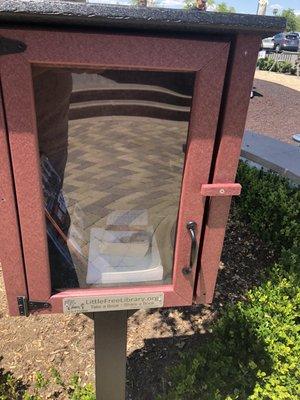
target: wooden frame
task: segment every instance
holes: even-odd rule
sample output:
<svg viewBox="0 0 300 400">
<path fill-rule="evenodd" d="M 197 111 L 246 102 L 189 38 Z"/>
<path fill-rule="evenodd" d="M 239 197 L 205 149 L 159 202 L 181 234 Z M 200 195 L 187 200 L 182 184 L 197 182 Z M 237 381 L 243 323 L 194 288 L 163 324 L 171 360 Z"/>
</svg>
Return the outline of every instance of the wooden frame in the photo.
<svg viewBox="0 0 300 400">
<path fill-rule="evenodd" d="M 190 251 L 190 239 L 186 226 L 189 219 L 197 222 L 197 240 L 199 244 L 205 203 L 205 199 L 200 193 L 201 185 L 209 181 L 220 107 L 230 45 L 230 41 L 216 39 L 205 36 L 191 37 L 185 36 L 173 38 L 167 35 L 156 36 L 129 34 L 94 32 L 85 33 L 66 31 L 20 29 L 16 30 L 2 29 L 1 35 L 8 38 L 22 41 L 28 47 L 24 53 L 4 56 L 0 58 L 0 69 L 5 111 L 16 193 L 29 300 L 46 301 L 51 304 L 51 310 L 41 312 L 62 312 L 62 299 L 71 296 L 97 296 L 115 294 L 129 294 L 163 292 L 165 296 L 164 306 L 174 306 L 191 305 L 193 298 L 196 269 L 186 277 L 182 272 L 182 268 L 189 263 Z M 31 67 L 36 65 L 45 67 L 100 68 L 128 68 L 164 71 L 196 71 L 196 77 L 189 130 L 189 136 L 183 182 L 174 259 L 173 280 L 171 285 L 86 289 L 69 289 L 51 297 L 51 287 L 40 172 Z M 12 282 L 7 279 L 7 290 L 10 294 Z M 10 295 L 10 302 L 17 301 Z M 12 313 L 16 313 L 13 306 Z"/>
<path fill-rule="evenodd" d="M 18 306 L 16 300 L 17 297 L 27 295 L 27 290 L 22 251 L 21 241 L 19 229 L 19 225 L 14 188 L 13 177 L 9 152 L 6 124 L 3 110 L 2 93 L 0 93 L 0 184 L 0 219 L 1 223 L 0 236 L 0 243 L 1 255 L 0 264 L 2 268 L 10 314 L 15 315 L 19 314 Z"/>
<path fill-rule="evenodd" d="M 222 110 L 220 117 L 215 150 L 214 154 L 215 158 L 211 178 L 211 184 L 226 184 L 234 182 L 237 170 L 250 98 L 258 53 L 261 41 L 261 35 L 238 34 L 232 46 L 223 99 Z M 223 245 L 227 221 L 231 203 L 232 194 L 229 196 L 211 197 L 206 212 L 206 222 L 203 232 L 203 242 L 199 257 L 198 263 L 201 267 L 198 271 L 197 283 L 195 291 L 195 303 L 212 303 Z"/>
</svg>

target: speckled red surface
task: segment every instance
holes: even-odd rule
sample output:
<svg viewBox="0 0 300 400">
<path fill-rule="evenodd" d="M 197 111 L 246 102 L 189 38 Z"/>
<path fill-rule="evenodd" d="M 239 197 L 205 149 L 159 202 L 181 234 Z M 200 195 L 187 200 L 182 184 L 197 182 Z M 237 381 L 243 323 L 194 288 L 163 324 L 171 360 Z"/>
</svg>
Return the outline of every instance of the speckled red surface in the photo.
<svg viewBox="0 0 300 400">
<path fill-rule="evenodd" d="M 219 145 L 216 154 L 216 158 L 212 181 L 214 183 L 230 183 L 234 182 L 239 159 L 241 145 L 250 97 L 249 95 L 255 70 L 256 58 L 260 41 L 259 37 L 251 36 L 240 34 L 237 39 L 230 70 L 227 77 L 228 81 L 227 83 L 225 103 L 221 112 L 221 117 L 218 134 L 219 138 Z M 199 281 L 196 291 L 196 298 L 198 303 L 210 303 L 213 298 L 216 281 L 223 244 L 231 199 L 230 197 L 214 197 L 210 199 L 208 216 L 203 241 L 203 247 L 200 262 L 201 267 L 199 275 Z"/>
<path fill-rule="evenodd" d="M 0 264 L 3 272 L 10 314 L 18 314 L 18 309 L 16 300 L 17 296 L 25 296 L 27 293 L 25 279 L 18 222 L 15 199 L 11 166 L 8 150 L 8 146 L 7 135 L 2 104 L 2 99 L 0 96 Z"/>
<path fill-rule="evenodd" d="M 165 292 L 165 306 L 191 304 L 194 288 L 195 270 L 187 277 L 183 275 L 182 268 L 189 264 L 191 247 L 190 240 L 186 227 L 188 221 L 193 220 L 197 222 L 197 236 L 199 241 L 201 229 L 205 198 L 200 195 L 201 184 L 208 182 L 224 82 L 229 46 L 228 41 L 206 40 L 192 40 L 185 38 L 155 37 L 140 35 L 103 34 L 100 41 L 99 35 L 87 33 L 15 30 L 2 30 L 3 35 L 25 42 L 28 48 L 23 54 L 4 57 L 1 61 L 1 72 L 8 125 L 8 133 L 15 176 L 15 184 L 18 203 L 28 288 L 30 299 L 52 302 L 52 312 L 62 312 L 62 297 L 87 295 L 88 291 L 92 295 L 111 294 L 113 289 L 73 290 L 61 293 L 49 300 L 51 289 L 48 254 L 40 179 L 38 147 L 30 64 L 95 67 L 94 66 L 126 67 L 176 71 L 200 71 L 197 75 L 189 133 L 189 149 L 186 161 L 174 259 L 173 284 L 168 288 L 160 286 L 151 289 Z M 150 291 L 147 287 L 134 288 L 136 293 Z M 241 56 L 248 63 L 247 52 Z M 238 158 L 239 147 L 233 155 Z M 215 282 L 211 282 L 210 290 L 213 290 Z M 126 293 L 126 287 L 117 291 Z M 132 288 L 127 288 L 128 293 L 133 293 Z"/>
<path fill-rule="evenodd" d="M 2 60 L 1 68 L 12 158 L 15 171 L 16 192 L 18 200 L 28 285 L 31 299 L 48 300 L 51 291 L 46 240 L 38 164 L 38 153 L 33 105 L 33 96 L 30 75 L 30 63 L 65 65 L 86 65 L 90 67 L 98 65 L 132 66 L 136 68 L 145 68 L 201 71 L 197 76 L 190 125 L 190 134 L 179 217 L 174 262 L 173 292 L 162 287 L 158 288 L 166 293 L 165 306 L 191 304 L 194 285 L 195 272 L 186 278 L 180 270 L 189 262 L 190 240 L 186 227 L 187 220 L 197 220 L 197 237 L 199 241 L 205 200 L 200 191 L 201 184 L 208 182 L 209 171 L 213 183 L 234 183 L 245 123 L 260 37 L 243 34 L 238 35 L 227 74 L 219 121 L 218 117 L 229 46 L 226 42 L 181 40 L 168 38 L 159 38 L 141 36 L 103 35 L 100 42 L 98 35 L 89 34 L 35 31 L 18 30 L 3 33 L 26 42 L 27 50 L 23 55 L 9 56 Z M 196 289 L 198 302 L 212 302 L 231 197 L 212 198 L 207 212 L 207 219 L 200 265 L 199 285 Z M 290 104 L 289 89 L 275 85 L 277 90 L 285 90 L 287 101 L 278 100 L 275 92 L 269 89 L 270 84 L 258 82 L 256 91 L 264 91 L 267 106 L 280 110 Z M 252 102 L 249 115 L 250 121 L 256 121 L 252 108 L 258 106 L 261 114 L 261 104 L 263 97 L 256 96 Z M 66 292 L 53 297 L 53 311 L 61 311 L 61 301 Z M 88 291 L 73 290 L 70 295 L 80 296 Z M 213 146 L 215 161 L 210 172 Z M 217 143 L 213 145 L 217 126 Z M 142 292 L 148 288 L 140 287 L 136 292 Z M 281 119 L 287 124 L 287 115 Z M 112 288 L 101 291 L 111 293 Z M 263 129 L 269 130 L 266 122 Z M 32 230 L 33 218 L 35 226 Z M 95 295 L 95 289 L 90 293 Z"/>
</svg>

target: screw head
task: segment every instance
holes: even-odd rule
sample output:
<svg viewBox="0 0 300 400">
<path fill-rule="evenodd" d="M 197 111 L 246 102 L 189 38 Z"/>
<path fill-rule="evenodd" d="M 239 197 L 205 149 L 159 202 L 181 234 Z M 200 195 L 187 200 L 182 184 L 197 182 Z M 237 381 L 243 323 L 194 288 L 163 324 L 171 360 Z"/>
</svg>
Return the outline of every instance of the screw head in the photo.
<svg viewBox="0 0 300 400">
<path fill-rule="evenodd" d="M 187 224 L 187 228 L 190 229 L 195 229 L 197 225 L 197 223 L 193 221 L 189 221 Z"/>
<path fill-rule="evenodd" d="M 192 272 L 192 268 L 188 267 L 184 267 L 183 269 L 182 267 L 182 271 L 183 275 L 187 276 L 188 275 Z"/>
</svg>

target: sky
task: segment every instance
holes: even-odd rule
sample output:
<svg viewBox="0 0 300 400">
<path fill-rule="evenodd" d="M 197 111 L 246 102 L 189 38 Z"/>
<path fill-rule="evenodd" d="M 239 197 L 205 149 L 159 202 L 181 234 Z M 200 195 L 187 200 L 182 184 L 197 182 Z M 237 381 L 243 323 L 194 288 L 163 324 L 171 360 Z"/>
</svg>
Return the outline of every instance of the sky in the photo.
<svg viewBox="0 0 300 400">
<path fill-rule="evenodd" d="M 228 5 L 234 6 L 237 12 L 246 13 L 250 13 L 255 14 L 257 10 L 257 5 L 258 1 L 256 0 L 228 0 L 226 1 Z M 296 11 L 300 14 L 300 0 L 284 0 L 280 1 L 280 0 L 271 1 L 269 0 L 268 13 L 272 15 L 272 9 L 275 5 L 275 8 L 282 9 L 290 8 L 295 10 Z"/>
<path fill-rule="evenodd" d="M 223 0 L 229 5 L 235 7 L 236 11 L 241 13 L 245 13 L 256 14 L 257 8 L 258 0 Z M 267 13 L 272 15 L 272 9 L 276 8 L 280 10 L 282 9 L 291 8 L 295 10 L 296 14 L 300 15 L 300 0 L 269 0 L 269 4 Z M 176 8 L 182 8 L 184 0 L 159 0 L 160 5 L 162 3 L 165 7 Z M 128 4 L 132 4 L 132 1 L 128 0 L 87 0 L 88 2 L 111 3 Z M 216 0 L 216 4 L 222 2 L 222 0 Z"/>
</svg>

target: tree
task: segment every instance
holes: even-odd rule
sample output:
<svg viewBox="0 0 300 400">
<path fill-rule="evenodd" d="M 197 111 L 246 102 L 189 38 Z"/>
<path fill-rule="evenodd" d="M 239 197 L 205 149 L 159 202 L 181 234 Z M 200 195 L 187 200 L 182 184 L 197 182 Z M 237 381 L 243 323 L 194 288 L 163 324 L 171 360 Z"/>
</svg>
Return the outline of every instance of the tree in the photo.
<svg viewBox="0 0 300 400">
<path fill-rule="evenodd" d="M 297 26 L 296 27 L 296 31 L 298 31 L 299 33 L 300 29 L 300 15 L 297 15 L 296 18 Z"/>
<path fill-rule="evenodd" d="M 197 0 L 185 0 L 184 3 L 184 8 L 187 9 L 193 8 L 197 7 Z M 208 0 L 207 2 L 207 6 L 208 5 L 214 1 L 212 0 Z"/>
<path fill-rule="evenodd" d="M 147 0 L 136 0 L 138 1 L 134 1 L 135 4 L 139 6 L 143 6 L 147 7 Z"/>
<path fill-rule="evenodd" d="M 286 29 L 288 32 L 292 32 L 297 30 L 297 18 L 295 14 L 294 10 L 289 8 L 290 9 L 287 9 L 283 10 L 281 16 L 285 17 L 287 21 L 287 25 Z"/>
<path fill-rule="evenodd" d="M 258 0 L 258 4 L 257 13 L 259 15 L 265 15 L 266 13 L 267 8 L 269 1 L 270 0 Z"/>
<path fill-rule="evenodd" d="M 131 0 L 131 2 L 134 6 L 149 7 L 154 7 L 154 6 L 159 4 L 159 0 Z"/>
<path fill-rule="evenodd" d="M 221 2 L 221 3 L 217 5 L 216 11 L 218 12 L 227 13 L 235 13 L 236 11 L 234 7 L 230 6 L 228 6 L 225 2 Z"/>
<path fill-rule="evenodd" d="M 207 6 L 215 6 L 215 11 L 220 12 L 231 13 L 235 13 L 236 11 L 234 7 L 228 6 L 225 2 L 219 3 L 221 4 L 216 4 L 215 0 L 207 0 Z M 196 0 L 186 0 L 184 1 L 185 5 L 184 8 L 188 9 L 196 6 Z"/>
<path fill-rule="evenodd" d="M 185 9 L 189 9 L 195 7 L 195 2 L 196 4 L 195 0 L 185 0 L 184 3 L 184 7 Z"/>
</svg>

